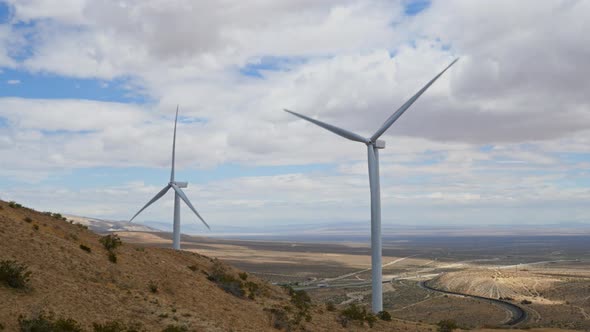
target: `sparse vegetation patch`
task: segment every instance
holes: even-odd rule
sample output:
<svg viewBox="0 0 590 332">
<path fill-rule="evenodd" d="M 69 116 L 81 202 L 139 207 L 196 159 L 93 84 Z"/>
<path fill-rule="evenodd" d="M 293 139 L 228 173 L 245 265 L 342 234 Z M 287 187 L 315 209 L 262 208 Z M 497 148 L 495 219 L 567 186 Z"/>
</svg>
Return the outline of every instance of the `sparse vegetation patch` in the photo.
<svg viewBox="0 0 590 332">
<path fill-rule="evenodd" d="M 108 257 L 109 261 L 113 263 L 117 263 L 117 257 L 115 252 L 113 251 L 117 248 L 122 245 L 122 242 L 118 236 L 118 235 L 114 234 L 110 234 L 100 238 L 99 241 L 108 252 Z"/>
<path fill-rule="evenodd" d="M 358 323 L 363 326 L 365 322 L 372 328 L 377 319 L 377 317 L 371 313 L 364 307 L 357 306 L 356 304 L 352 304 L 343 310 L 342 310 L 340 315 L 339 320 L 343 327 L 347 327 L 349 322 L 353 321 Z"/>
<path fill-rule="evenodd" d="M 89 253 L 91 252 L 91 248 L 85 245 L 81 244 L 80 245 L 79 247 L 81 247 L 79 248 Z"/>
<path fill-rule="evenodd" d="M 336 311 L 336 307 L 334 303 L 332 302 L 327 302 L 326 305 L 326 310 L 331 312 Z"/>
<path fill-rule="evenodd" d="M 307 293 L 303 290 L 298 290 L 296 291 L 289 287 L 289 294 L 291 297 L 291 302 L 297 310 L 295 314 L 295 323 L 299 324 L 303 318 L 308 322 L 312 319 L 310 312 L 311 304 L 311 299 Z"/>
<path fill-rule="evenodd" d="M 117 257 L 115 253 L 113 252 L 109 252 L 108 255 L 108 260 L 112 263 L 117 263 Z"/>
<path fill-rule="evenodd" d="M 288 315 L 286 311 L 282 309 L 274 308 L 266 308 L 263 310 L 269 314 L 269 325 L 274 328 L 280 330 L 285 330 L 290 331 L 292 328 L 290 320 Z"/>
<path fill-rule="evenodd" d="M 13 260 L 4 260 L 0 262 L 0 282 L 12 288 L 20 289 L 25 288 L 28 282 L 31 272 L 27 270 L 27 266 L 23 264 L 20 264 Z"/>
<path fill-rule="evenodd" d="M 17 208 L 21 208 L 24 207 L 20 204 L 15 202 L 15 201 L 11 201 L 8 203 L 9 207 L 17 209 Z"/>
<path fill-rule="evenodd" d="M 112 251 L 122 245 L 122 242 L 117 234 L 110 234 L 100 238 L 99 241 L 104 247 L 107 251 Z"/>
<path fill-rule="evenodd" d="M 437 323 L 438 328 L 437 329 L 438 332 L 452 332 L 453 330 L 458 328 L 458 327 L 457 323 L 453 320 L 442 320 Z"/>
<path fill-rule="evenodd" d="M 81 223 L 76 223 L 75 225 L 80 228 L 83 229 L 88 230 L 88 226 L 87 225 L 79 224 Z"/>
<path fill-rule="evenodd" d="M 215 259 L 213 263 L 212 271 L 208 278 L 209 280 L 213 282 L 219 287 L 225 291 L 237 297 L 244 297 L 245 293 L 242 282 L 236 278 L 232 275 L 228 273 L 223 265 L 219 260 Z"/>
<path fill-rule="evenodd" d="M 157 293 L 158 291 L 158 285 L 157 283 L 153 281 L 149 281 L 148 285 L 148 289 L 153 293 Z"/>
<path fill-rule="evenodd" d="M 164 332 L 188 332 L 188 328 L 184 326 L 180 326 L 170 325 L 163 330 L 161 331 Z"/>
<path fill-rule="evenodd" d="M 40 314 L 36 317 L 26 319 L 21 315 L 18 320 L 21 332 L 54 332 L 81 332 L 83 331 L 80 324 L 74 320 L 70 318 L 60 318 L 56 319 L 51 315 Z"/>
<path fill-rule="evenodd" d="M 96 332 L 136 332 L 145 331 L 140 324 L 125 324 L 119 321 L 110 321 L 112 322 L 98 323 L 93 323 L 93 331 Z"/>
<path fill-rule="evenodd" d="M 390 313 L 386 311 L 380 311 L 377 315 L 378 318 L 384 321 L 391 321 L 392 319 L 392 317 Z"/>
</svg>

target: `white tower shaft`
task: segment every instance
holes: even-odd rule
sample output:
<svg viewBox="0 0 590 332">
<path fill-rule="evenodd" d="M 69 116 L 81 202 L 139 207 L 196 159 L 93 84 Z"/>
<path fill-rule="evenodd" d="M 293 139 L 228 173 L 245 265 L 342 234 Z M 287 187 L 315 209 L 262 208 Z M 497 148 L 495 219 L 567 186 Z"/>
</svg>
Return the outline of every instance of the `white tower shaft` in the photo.
<svg viewBox="0 0 590 332">
<path fill-rule="evenodd" d="M 371 250 L 372 284 L 372 312 L 377 313 L 383 310 L 382 293 L 382 249 L 380 192 L 378 148 L 372 144 L 368 144 L 368 160 L 369 176 L 371 200 Z"/>
<path fill-rule="evenodd" d="M 180 199 L 179 195 L 175 192 L 174 199 L 174 208 L 173 231 L 173 249 L 178 250 L 180 250 L 180 240 L 181 236 L 180 227 Z"/>
</svg>

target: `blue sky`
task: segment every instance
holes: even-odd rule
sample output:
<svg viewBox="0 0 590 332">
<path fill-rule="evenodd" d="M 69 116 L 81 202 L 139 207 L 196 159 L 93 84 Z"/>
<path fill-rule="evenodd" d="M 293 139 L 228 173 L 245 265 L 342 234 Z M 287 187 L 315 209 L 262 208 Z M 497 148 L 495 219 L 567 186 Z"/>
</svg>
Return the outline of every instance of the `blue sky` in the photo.
<svg viewBox="0 0 590 332">
<path fill-rule="evenodd" d="M 112 80 L 80 79 L 46 73 L 32 73 L 25 70 L 11 69 L 3 69 L 0 75 L 0 79 L 3 85 L 0 93 L 0 97 L 14 97 L 44 99 L 69 99 L 69 98 L 130 103 L 142 103 L 146 102 L 146 97 L 129 89 L 130 84 L 129 79 L 123 78 L 119 78 Z"/>
<path fill-rule="evenodd" d="M 472 6 L 466 1 L 354 1 L 344 4 L 309 4 L 287 1 L 272 8 L 258 5 L 234 11 L 203 3 L 179 2 L 164 8 L 150 8 L 140 1 L 131 1 L 128 6 L 79 0 L 62 9 L 47 1 L 0 2 L 0 152 L 3 158 L 0 173 L 0 198 L 17 200 L 38 209 L 104 218 L 126 219 L 168 180 L 173 112 L 178 103 L 181 109 L 178 136 L 178 177 L 191 182 L 187 192 L 212 226 L 234 224 L 270 227 L 274 224 L 365 222 L 369 219 L 365 147 L 342 139 L 282 112 L 282 108 L 290 108 L 367 136 L 415 91 L 453 59 L 462 58 L 384 136 L 388 143 L 381 155 L 384 222 L 391 224 L 485 224 L 587 222 L 590 212 L 583 204 L 590 198 L 588 101 L 582 81 L 586 61 L 570 50 L 581 48 L 565 21 L 588 25 L 579 14 L 587 4 L 542 4 L 534 14 L 525 10 L 527 3 L 491 6 Z M 169 221 L 171 196 L 146 211 L 145 220 Z M 533 51 L 554 41 L 561 45 L 542 54 Z M 548 81 L 537 66 L 547 73 L 560 73 Z"/>
</svg>

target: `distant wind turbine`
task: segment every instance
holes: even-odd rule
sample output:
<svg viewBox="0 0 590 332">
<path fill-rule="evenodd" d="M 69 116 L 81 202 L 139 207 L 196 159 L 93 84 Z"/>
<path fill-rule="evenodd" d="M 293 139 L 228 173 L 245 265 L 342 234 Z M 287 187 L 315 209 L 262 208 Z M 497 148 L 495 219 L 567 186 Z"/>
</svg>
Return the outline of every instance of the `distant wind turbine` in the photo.
<svg viewBox="0 0 590 332">
<path fill-rule="evenodd" d="M 188 186 L 188 182 L 181 182 L 175 181 L 175 151 L 176 133 L 178 114 L 178 105 L 177 107 L 175 120 L 172 153 L 172 160 L 170 180 L 168 184 L 158 193 L 142 208 L 131 218 L 130 222 L 149 206 L 167 193 L 170 188 L 174 189 L 175 193 L 174 206 L 173 240 L 173 248 L 180 251 L 180 239 L 181 235 L 180 230 L 180 200 L 181 198 L 209 230 L 209 226 L 199 214 L 189 200 L 181 188 L 185 188 Z"/>
<path fill-rule="evenodd" d="M 308 117 L 286 109 L 284 111 L 315 124 L 325 129 L 350 140 L 360 142 L 366 144 L 368 149 L 368 164 L 371 200 L 371 229 L 372 269 L 372 312 L 377 313 L 383 310 L 382 295 L 382 250 L 381 227 L 381 214 L 379 168 L 379 155 L 378 150 L 385 148 L 385 142 L 378 139 L 417 99 L 446 71 L 459 59 L 457 58 L 441 72 L 430 81 L 386 120 L 383 124 L 369 139 L 352 132 Z"/>
</svg>

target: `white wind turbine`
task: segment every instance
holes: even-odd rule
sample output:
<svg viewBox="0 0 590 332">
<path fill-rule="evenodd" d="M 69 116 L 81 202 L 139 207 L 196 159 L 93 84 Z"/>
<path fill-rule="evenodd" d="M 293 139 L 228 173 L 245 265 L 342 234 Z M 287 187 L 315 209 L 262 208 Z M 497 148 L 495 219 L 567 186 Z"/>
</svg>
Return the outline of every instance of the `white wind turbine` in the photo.
<svg viewBox="0 0 590 332">
<path fill-rule="evenodd" d="M 202 218 L 191 203 L 181 188 L 185 188 L 188 186 L 188 182 L 181 182 L 175 181 L 175 152 L 176 132 L 178 113 L 178 106 L 177 106 L 174 129 L 172 152 L 172 160 L 170 180 L 168 184 L 158 193 L 142 208 L 131 218 L 130 223 L 138 215 L 149 206 L 167 193 L 170 188 L 174 189 L 175 193 L 174 206 L 173 239 L 173 248 L 180 251 L 180 239 L 181 235 L 180 230 L 180 200 L 181 198 L 196 215 L 208 229 L 210 229 L 209 225 Z"/>
<path fill-rule="evenodd" d="M 385 148 L 385 142 L 378 138 L 413 104 L 441 75 L 455 63 L 459 59 L 456 59 L 429 82 L 385 121 L 381 127 L 368 139 L 352 132 L 308 117 L 286 109 L 284 111 L 315 124 L 325 129 L 350 140 L 360 142 L 366 144 L 368 149 L 368 164 L 371 200 L 371 219 L 372 281 L 372 312 L 377 313 L 383 310 L 382 295 L 382 255 L 380 189 L 379 174 L 379 155 L 378 150 Z"/>
</svg>

